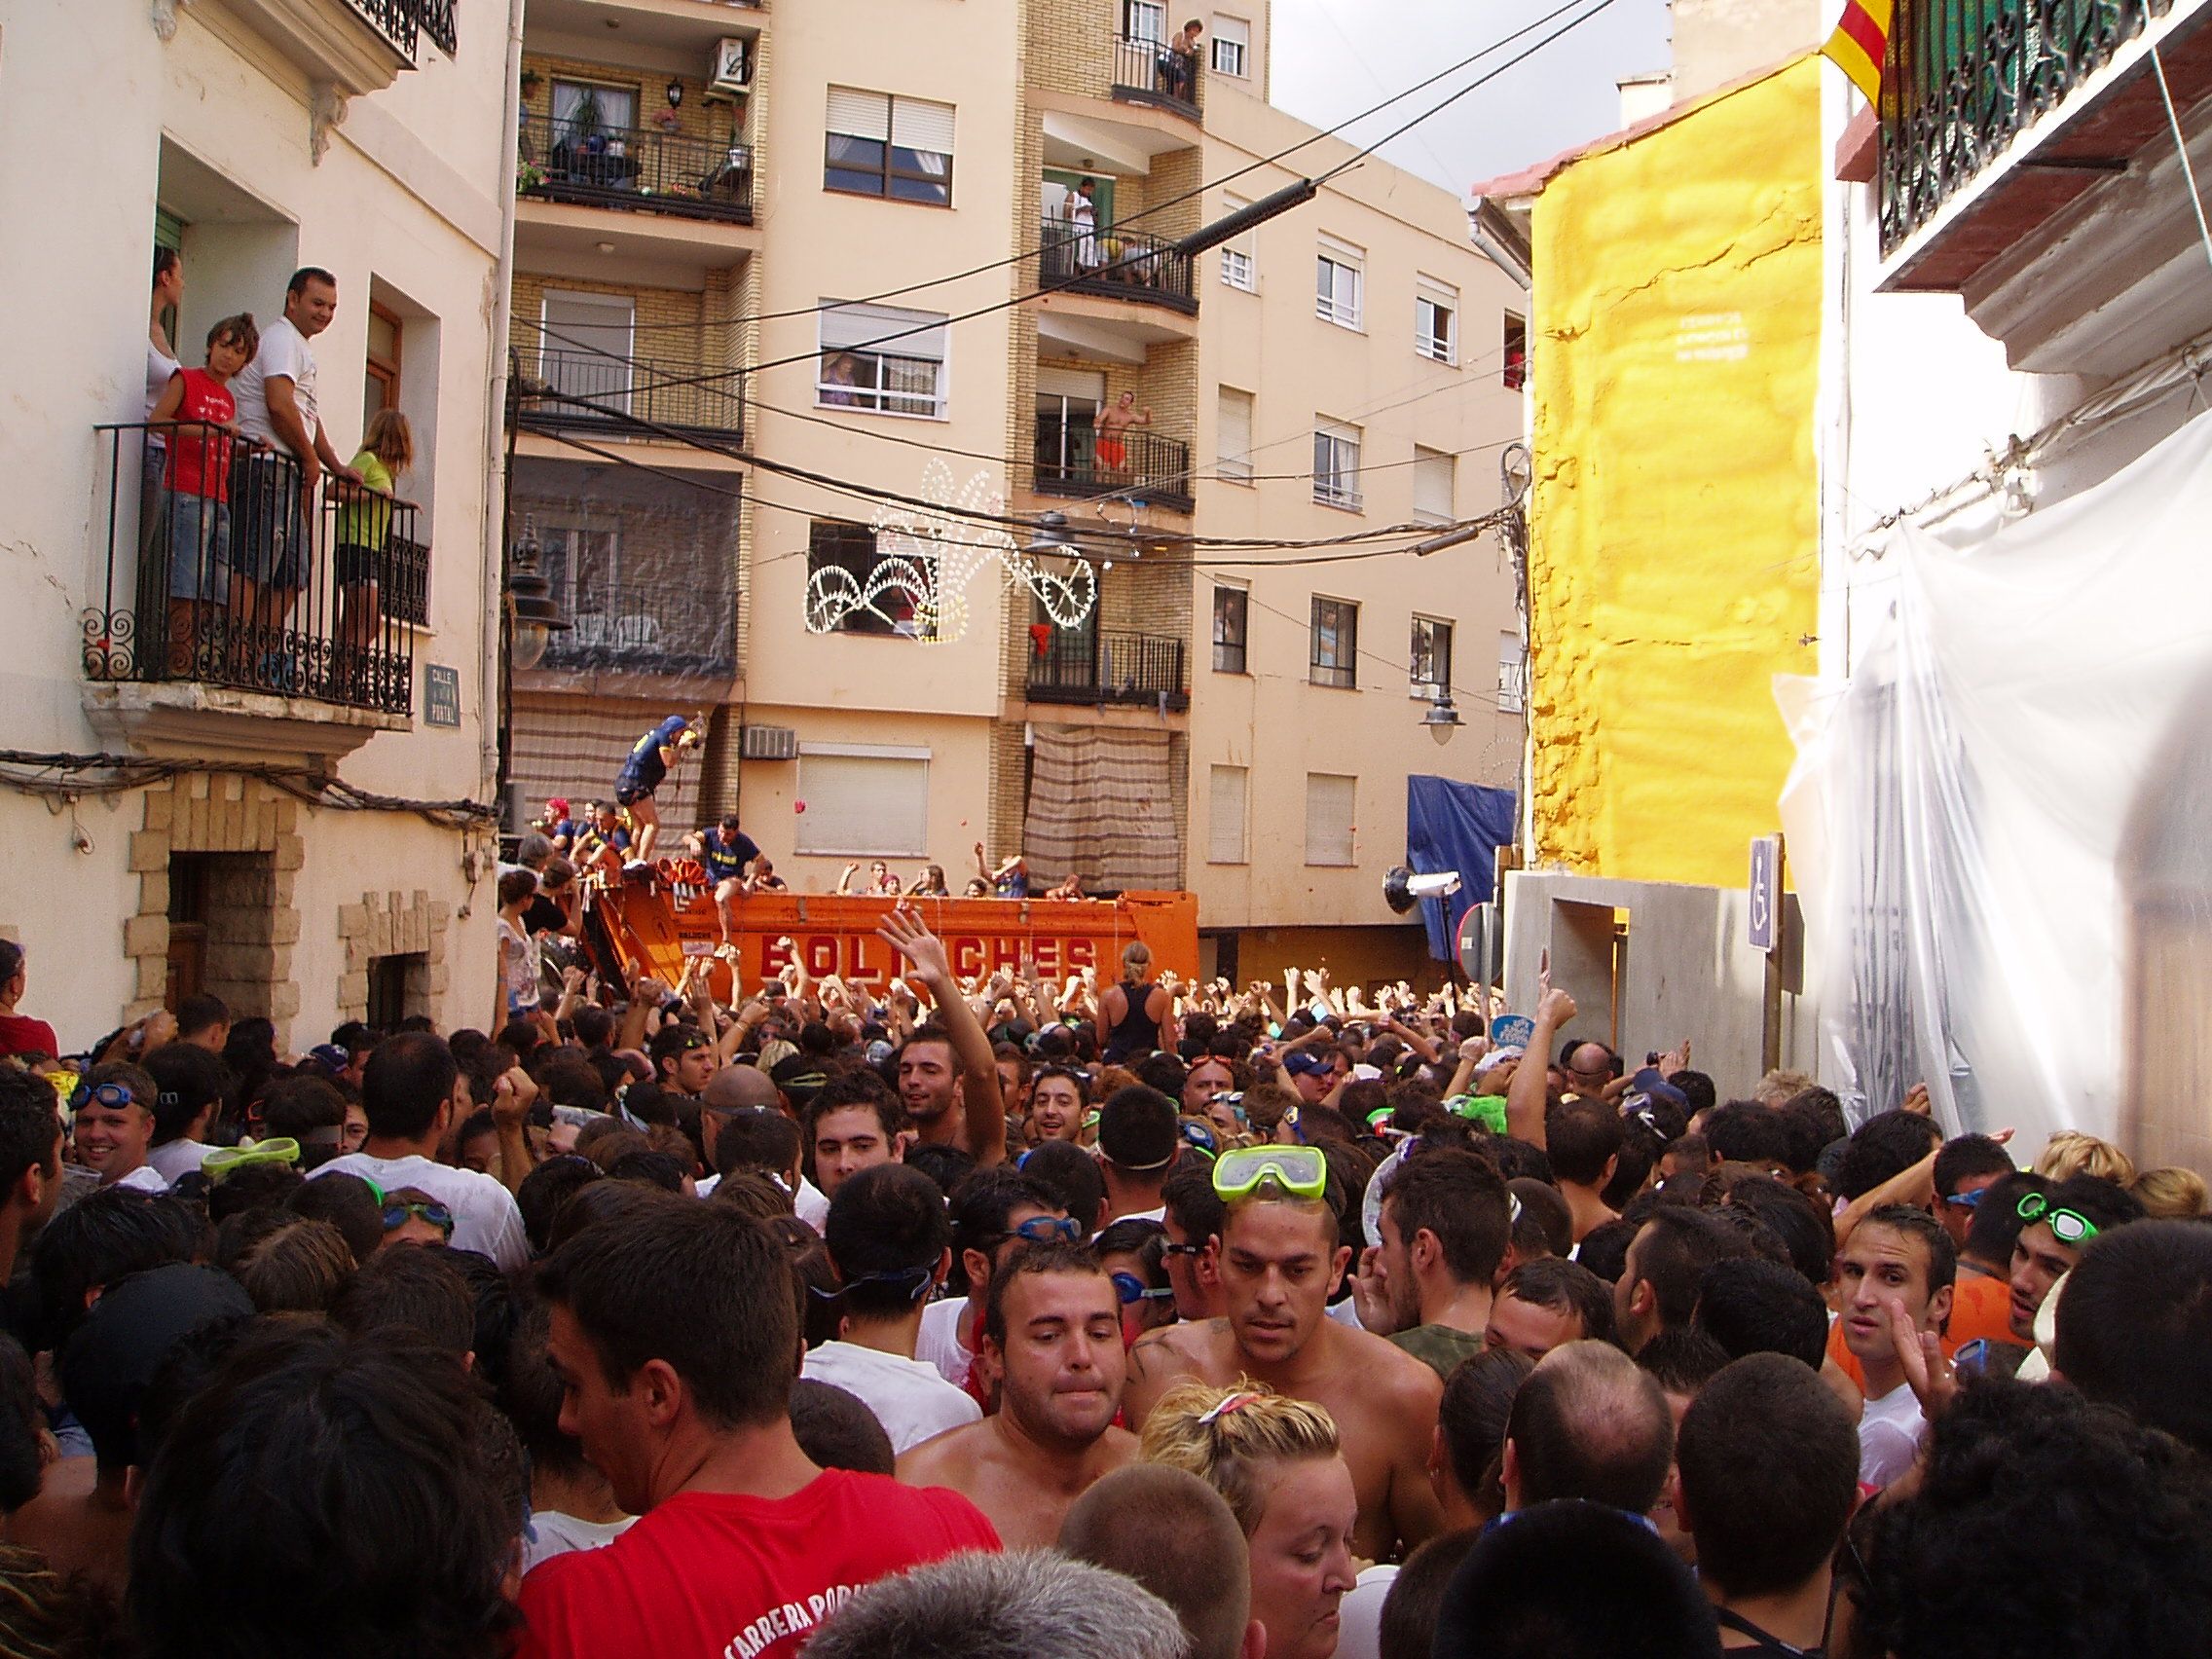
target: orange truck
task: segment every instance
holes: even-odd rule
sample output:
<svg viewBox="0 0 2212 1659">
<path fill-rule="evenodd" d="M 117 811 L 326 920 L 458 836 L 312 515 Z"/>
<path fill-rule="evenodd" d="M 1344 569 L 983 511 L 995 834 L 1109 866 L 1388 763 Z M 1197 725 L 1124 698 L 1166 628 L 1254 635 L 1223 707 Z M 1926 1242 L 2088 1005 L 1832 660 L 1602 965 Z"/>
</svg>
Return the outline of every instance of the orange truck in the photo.
<svg viewBox="0 0 2212 1659">
<path fill-rule="evenodd" d="M 1122 949 L 1139 939 L 1151 948 L 1155 968 L 1195 981 L 1198 968 L 1196 897 L 1189 892 L 1127 892 L 1113 900 L 908 899 L 785 893 L 741 896 L 737 901 L 737 970 L 714 954 L 721 937 L 712 888 L 703 870 L 685 861 L 665 861 L 646 876 L 585 884 L 583 937 L 604 977 L 650 975 L 673 986 L 691 958 L 709 958 L 714 993 L 729 1003 L 775 977 L 794 958 L 815 980 L 833 974 L 855 988 L 880 993 L 903 964 L 874 931 L 896 903 L 908 903 L 945 944 L 954 975 L 966 979 L 1015 969 L 1026 951 L 1045 980 L 1057 981 L 1090 967 L 1102 986 L 1119 979 Z"/>
</svg>

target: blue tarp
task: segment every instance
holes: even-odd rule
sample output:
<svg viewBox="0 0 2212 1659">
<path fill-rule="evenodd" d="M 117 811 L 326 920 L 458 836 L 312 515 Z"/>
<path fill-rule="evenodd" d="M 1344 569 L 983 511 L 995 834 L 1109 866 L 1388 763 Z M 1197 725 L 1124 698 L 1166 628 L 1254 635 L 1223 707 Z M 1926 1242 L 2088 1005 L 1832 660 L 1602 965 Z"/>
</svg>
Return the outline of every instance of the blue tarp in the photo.
<svg viewBox="0 0 2212 1659">
<path fill-rule="evenodd" d="M 1513 840 L 1516 797 L 1512 791 L 1478 786 L 1428 775 L 1408 776 L 1407 866 L 1416 875 L 1457 869 L 1463 884 L 1450 899 L 1421 901 L 1430 956 L 1449 963 L 1456 959 L 1457 928 L 1468 906 L 1493 899 L 1495 849 Z"/>
</svg>

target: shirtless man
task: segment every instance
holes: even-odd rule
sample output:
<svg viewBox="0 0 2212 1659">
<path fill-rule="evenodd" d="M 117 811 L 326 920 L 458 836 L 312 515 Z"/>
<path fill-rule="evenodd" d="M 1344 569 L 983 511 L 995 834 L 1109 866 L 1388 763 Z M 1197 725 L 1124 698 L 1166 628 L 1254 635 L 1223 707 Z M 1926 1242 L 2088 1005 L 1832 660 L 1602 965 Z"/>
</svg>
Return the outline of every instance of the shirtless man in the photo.
<svg viewBox="0 0 2212 1659">
<path fill-rule="evenodd" d="M 1124 389 L 1117 404 L 1101 410 L 1094 419 L 1096 464 L 1102 474 L 1122 475 L 1127 471 L 1126 433 L 1131 426 L 1152 424 L 1154 415 L 1148 406 L 1140 412 L 1135 409 L 1135 392 Z"/>
<path fill-rule="evenodd" d="M 1215 1163 L 1215 1186 L 1228 1207 L 1216 1246 L 1226 1317 L 1166 1327 L 1141 1338 L 1129 1353 L 1124 1419 L 1135 1429 L 1170 1387 L 1193 1379 L 1225 1387 L 1248 1376 L 1283 1394 L 1320 1404 L 1334 1416 L 1360 1504 L 1354 1551 L 1366 1560 L 1388 1560 L 1394 1542 L 1409 1550 L 1442 1529 L 1442 1516 L 1424 1469 L 1443 1389 L 1435 1370 L 1383 1340 L 1326 1316 L 1326 1304 L 1347 1268 L 1352 1252 L 1340 1244 L 1335 1213 L 1323 1202 L 1327 1169 L 1317 1149 L 1265 1145 L 1227 1153 Z"/>
<path fill-rule="evenodd" d="M 1134 1459 L 1137 1437 L 1113 1424 L 1126 1375 L 1116 1288 L 1088 1246 L 1073 1242 L 1026 1245 L 993 1280 L 984 1315 L 983 1358 L 1003 1375 L 999 1413 L 916 1445 L 898 1460 L 897 1477 L 909 1485 L 950 1487 L 985 1512 L 1008 1549 L 1051 1548 L 1070 1507 L 1096 1480 Z"/>
</svg>

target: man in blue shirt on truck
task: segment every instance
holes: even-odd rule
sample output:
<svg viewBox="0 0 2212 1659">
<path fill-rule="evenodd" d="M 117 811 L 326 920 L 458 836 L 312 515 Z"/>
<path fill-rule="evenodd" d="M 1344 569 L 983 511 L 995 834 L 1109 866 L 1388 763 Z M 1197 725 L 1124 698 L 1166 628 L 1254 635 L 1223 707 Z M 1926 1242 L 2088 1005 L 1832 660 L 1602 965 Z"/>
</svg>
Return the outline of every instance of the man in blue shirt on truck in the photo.
<svg viewBox="0 0 2212 1659">
<path fill-rule="evenodd" d="M 667 718 L 639 741 L 626 759 L 616 780 L 615 800 L 627 810 L 636 829 L 631 868 L 650 864 L 659 831 L 659 815 L 653 796 L 670 772 L 698 744 L 700 733 L 694 722 L 680 715 Z"/>
</svg>

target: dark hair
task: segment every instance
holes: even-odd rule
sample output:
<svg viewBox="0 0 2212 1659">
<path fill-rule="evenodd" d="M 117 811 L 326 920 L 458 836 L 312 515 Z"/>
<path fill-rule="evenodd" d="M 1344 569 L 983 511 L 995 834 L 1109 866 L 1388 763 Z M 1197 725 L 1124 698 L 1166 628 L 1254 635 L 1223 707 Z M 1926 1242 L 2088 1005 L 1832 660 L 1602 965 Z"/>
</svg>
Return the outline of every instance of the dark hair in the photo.
<svg viewBox="0 0 2212 1659">
<path fill-rule="evenodd" d="M 2070 1208 L 2086 1218 L 2098 1231 L 2099 1236 L 2146 1217 L 2141 1201 L 2120 1185 L 2096 1175 L 2079 1174 L 2046 1186 L 2042 1194 L 2049 1209 Z"/>
<path fill-rule="evenodd" d="M 1922 1244 L 1928 1263 L 1927 1291 L 1931 1294 L 1953 1285 L 1956 1277 L 1957 1258 L 1956 1248 L 1947 1232 L 1925 1210 L 1911 1205 L 1896 1204 L 1878 1207 L 1861 1220 L 1860 1227 L 1880 1226 Z"/>
<path fill-rule="evenodd" d="M 982 1333 L 1003 1350 L 1008 1332 L 1004 1303 L 1012 1285 L 1019 1277 L 1051 1273 L 1065 1273 L 1103 1277 L 1105 1272 L 1097 1252 L 1085 1242 L 1055 1241 L 1030 1244 L 1014 1253 L 993 1275 L 987 1294 Z"/>
<path fill-rule="evenodd" d="M 1521 1218 L 1512 1228 L 1512 1242 L 1525 1260 L 1545 1254 L 1565 1258 L 1573 1247 L 1572 1215 L 1565 1198 L 1549 1181 L 1519 1175 L 1506 1182 L 1509 1195 L 1520 1202 Z"/>
<path fill-rule="evenodd" d="M 400 1033 L 376 1045 L 362 1071 L 361 1101 L 372 1137 L 412 1142 L 425 1136 L 435 1124 L 440 1107 L 451 1102 L 460 1069 L 446 1041 L 428 1033 Z"/>
<path fill-rule="evenodd" d="M 1656 1332 L 1636 1353 L 1634 1362 L 1668 1393 L 1693 1398 L 1729 1361 L 1730 1355 L 1714 1339 L 1691 1326 Z"/>
<path fill-rule="evenodd" d="M 231 1218 L 255 1208 L 280 1208 L 305 1180 L 298 1170 L 285 1163 L 260 1163 L 238 1167 L 213 1184 L 205 1198 L 209 1219 L 218 1226 Z"/>
<path fill-rule="evenodd" d="M 842 1283 L 844 1311 L 859 1317 L 888 1317 L 910 1311 L 930 1292 L 940 1258 L 950 1245 L 951 1231 L 940 1190 L 925 1174 L 902 1164 L 884 1164 L 863 1169 L 842 1182 L 833 1196 L 824 1229 L 824 1239 Z"/>
<path fill-rule="evenodd" d="M 946 1196 L 969 1174 L 977 1168 L 976 1159 L 963 1149 L 944 1143 L 917 1143 L 908 1148 L 902 1160 L 906 1165 L 923 1173 L 938 1187 L 940 1197 Z"/>
<path fill-rule="evenodd" d="M 1501 1282 L 1497 1294 L 1562 1313 L 1571 1313 L 1581 1320 L 1583 1340 L 1613 1341 L 1614 1322 L 1611 1299 L 1605 1282 L 1579 1262 L 1548 1257 L 1523 1262 Z"/>
<path fill-rule="evenodd" d="M 1638 1256 L 1637 1276 L 1652 1284 L 1660 1325 L 1670 1328 L 1689 1322 L 1705 1270 L 1714 1262 L 1754 1253 L 1744 1233 L 1713 1214 L 1677 1205 L 1663 1205 L 1654 1209 L 1635 1237 L 1634 1253 Z"/>
<path fill-rule="evenodd" d="M 312 1144 L 316 1130 L 342 1127 L 345 1117 L 346 1099 L 334 1084 L 321 1076 L 303 1072 L 273 1081 L 261 1100 L 260 1120 L 267 1136 L 298 1139 L 304 1148 Z"/>
<path fill-rule="evenodd" d="M 1211 1165 L 1201 1159 L 1190 1159 L 1173 1167 L 1161 1190 L 1165 1213 L 1171 1217 L 1190 1242 L 1201 1244 L 1221 1232 L 1227 1210 L 1213 1188 Z"/>
<path fill-rule="evenodd" d="M 2190 1220 L 2148 1220 L 2091 1239 L 2069 1277 L 2058 1307 L 2054 1364 L 2066 1380 L 2089 1399 L 2119 1407 L 2149 1426 L 2162 1429 L 2201 1452 L 2212 1452 L 2212 1226 Z"/>
<path fill-rule="evenodd" d="M 47 1426 L 30 1356 L 14 1336 L 0 1332 L 0 1513 L 12 1513 L 40 1494 L 43 1463 L 40 1432 Z"/>
<path fill-rule="evenodd" d="M 1712 1110 L 1701 1132 L 1720 1161 L 1758 1164 L 1778 1163 L 1794 1168 L 1790 1130 L 1782 1113 L 1755 1100 L 1732 1100 Z"/>
<path fill-rule="evenodd" d="M 2004 1175 L 2015 1172 L 2017 1165 L 2002 1145 L 1984 1134 L 1971 1133 L 1947 1140 L 1938 1151 L 1934 1169 L 1935 1193 L 1939 1199 L 1953 1196 L 1963 1181 L 1981 1175 Z"/>
<path fill-rule="evenodd" d="M 1785 1246 L 1791 1268 L 1815 1287 L 1825 1287 L 1831 1277 L 1835 1251 L 1833 1222 L 1828 1211 L 1798 1189 L 1764 1174 L 1739 1177 L 1728 1184 L 1723 1208 L 1746 1212 L 1757 1218 Z"/>
<path fill-rule="evenodd" d="M 190 1043 L 170 1042 L 147 1054 L 142 1063 L 157 1087 L 149 1102 L 154 1112 L 154 1145 L 176 1141 L 207 1108 L 220 1102 L 230 1081 L 228 1071 L 216 1054 Z"/>
<path fill-rule="evenodd" d="M 2202 1653 L 2212 1615 L 2212 1488 L 2184 1447 L 2112 1408 L 2090 1404 L 2069 1388 L 1991 1380 L 1967 1387 L 1929 1432 L 1923 1482 L 1913 1496 L 1875 1510 L 1863 1538 L 1870 1578 L 1860 1624 L 1864 1651 L 1968 1659 L 2013 1659 L 2025 1631 L 2060 1634 L 2069 1654 L 2158 1659 Z"/>
<path fill-rule="evenodd" d="M 1677 1173 L 1706 1173 L 1714 1161 L 1712 1146 L 1703 1134 L 1683 1134 L 1671 1143 L 1666 1150 L 1666 1155 L 1677 1159 Z"/>
<path fill-rule="evenodd" d="M 949 1208 L 953 1260 L 947 1286 L 949 1294 L 965 1296 L 972 1289 L 964 1255 L 971 1249 L 988 1257 L 1005 1238 L 1014 1210 L 1030 1206 L 1049 1212 L 1061 1208 L 1054 1195 L 1011 1166 L 998 1165 L 977 1169 L 961 1181 L 951 1195 Z"/>
<path fill-rule="evenodd" d="M 859 1397 L 840 1387 L 812 1379 L 799 1379 L 793 1386 L 789 1410 L 793 1434 L 806 1457 L 820 1467 L 847 1470 L 889 1477 L 895 1473 L 896 1456 L 893 1444 L 873 1412 Z"/>
<path fill-rule="evenodd" d="M 1675 1073 L 1668 1081 L 1683 1096 L 1687 1115 L 1693 1117 L 1699 1112 L 1713 1107 L 1717 1099 L 1716 1086 L 1711 1076 L 1701 1071 L 1686 1069 Z"/>
<path fill-rule="evenodd" d="M 1650 1121 L 1647 1107 L 1644 1112 L 1632 1112 L 1622 1116 L 1623 1140 L 1615 1159 L 1614 1173 L 1599 1191 L 1602 1204 L 1616 1210 L 1642 1190 L 1664 1150 L 1667 1141 Z"/>
<path fill-rule="evenodd" d="M 678 1373 L 706 1419 L 725 1429 L 759 1424 L 786 1417 L 799 1338 L 790 1257 L 767 1228 L 730 1207 L 640 1189 L 640 1200 L 619 1226 L 587 1227 L 562 1245 L 540 1270 L 539 1288 L 548 1299 L 569 1309 L 597 1353 L 608 1385 L 625 1390 L 642 1366 L 657 1357 Z"/>
<path fill-rule="evenodd" d="M 184 1199 L 109 1185 L 59 1210 L 39 1234 L 32 1248 L 31 1270 L 38 1294 L 43 1329 L 37 1346 L 58 1352 L 85 1316 L 88 1293 L 137 1272 L 171 1263 L 191 1261 L 207 1241 L 205 1218 Z"/>
<path fill-rule="evenodd" d="M 549 1355 L 550 1305 L 535 1295 L 516 1309 L 503 1373 L 498 1386 L 498 1404 L 513 1425 L 532 1461 L 558 1475 L 573 1478 L 587 1467 L 579 1440 L 559 1428 L 565 1385 Z"/>
<path fill-rule="evenodd" d="M 2046 1190 L 2045 1179 L 2027 1170 L 2000 1177 L 1986 1189 L 1974 1206 L 1962 1253 L 1984 1263 L 2007 1267 L 2024 1224 L 2017 1214 L 2019 1202 L 2029 1194 Z"/>
<path fill-rule="evenodd" d="M 1639 1517 L 1600 1503 L 1570 1500 L 1538 1505 L 1482 1535 L 1451 1580 L 1437 1621 L 1433 1650 L 1438 1656 L 1481 1653 L 1487 1659 L 1715 1659 L 1720 1651 L 1714 1615 L 1705 1593 L 1668 1545 Z"/>
<path fill-rule="evenodd" d="M 1377 1651 L 1380 1659 L 1431 1659 L 1433 1635 L 1448 1588 L 1480 1535 L 1478 1529 L 1468 1529 L 1432 1536 L 1411 1553 L 1389 1585 L 1379 1617 Z"/>
<path fill-rule="evenodd" d="M 902 1059 L 908 1049 L 924 1043 L 940 1044 L 948 1051 L 950 1068 L 955 1078 L 963 1075 L 965 1069 L 951 1032 L 942 1024 L 932 1020 L 917 1027 L 899 1045 L 894 1060 Z"/>
<path fill-rule="evenodd" d="M 132 1530 L 127 1605 L 149 1659 L 215 1659 L 221 1655 L 312 1650 L 334 1659 L 486 1659 L 504 1651 L 517 1615 L 500 1591 L 520 1519 L 487 1458 L 491 1412 L 462 1369 L 442 1354 L 398 1344 L 350 1344 L 330 1329 L 305 1326 L 240 1347 L 207 1387 L 183 1409 L 153 1460 Z"/>
<path fill-rule="evenodd" d="M 1481 1507 L 1484 1493 L 1493 1484 L 1514 1396 L 1532 1371 L 1536 1361 L 1516 1349 L 1496 1348 L 1474 1354 L 1457 1364 L 1446 1379 L 1438 1415 L 1443 1450 L 1461 1495 Z"/>
<path fill-rule="evenodd" d="M 302 296 L 310 282 L 318 281 L 335 288 L 338 280 L 331 272 L 317 267 L 307 266 L 297 269 L 287 282 L 287 296 Z"/>
<path fill-rule="evenodd" d="M 720 1178 L 714 1189 L 711 1201 L 729 1205 L 758 1222 L 766 1223 L 794 1216 L 793 1198 L 775 1181 L 759 1171 L 741 1170 Z"/>
<path fill-rule="evenodd" d="M 14 1064 L 0 1064 L 0 1194 L 12 1189 L 30 1168 L 37 1167 L 54 1179 L 58 1179 L 58 1151 L 61 1129 L 55 1090 L 45 1079 Z M 0 984 L 4 984 L 8 976 L 0 974 Z"/>
<path fill-rule="evenodd" d="M 229 1008 L 223 999 L 210 993 L 201 992 L 181 999 L 175 1011 L 176 1042 L 183 1043 L 191 1037 L 219 1025 L 228 1026 L 231 1016 Z"/>
<path fill-rule="evenodd" d="M 450 1266 L 460 1276 L 470 1294 L 473 1323 L 472 1347 L 475 1371 L 496 1385 L 503 1375 L 511 1346 L 518 1307 L 514 1282 L 487 1254 L 447 1244 L 416 1247 Z"/>
<path fill-rule="evenodd" d="M 865 1106 L 874 1112 L 887 1144 L 910 1125 L 900 1099 L 875 1073 L 863 1067 L 831 1076 L 805 1104 L 801 1113 L 809 1158 L 821 1119 L 833 1112 Z"/>
<path fill-rule="evenodd" d="M 1855 1199 L 1920 1161 L 1942 1141 L 1940 1128 L 1928 1117 L 1895 1109 L 1872 1116 L 1853 1133 L 1838 1169 L 1837 1190 L 1845 1199 Z"/>
<path fill-rule="evenodd" d="M 1819 1290 L 1796 1270 L 1754 1258 L 1720 1260 L 1704 1270 L 1690 1329 L 1711 1336 L 1731 1360 L 1761 1351 L 1788 1355 L 1818 1371 L 1824 1358 L 1828 1332 L 1827 1308 Z"/>
<path fill-rule="evenodd" d="M 1545 1146 L 1556 1181 L 1595 1187 L 1605 1178 L 1605 1166 L 1621 1150 L 1625 1133 L 1619 1114 L 1609 1103 L 1577 1099 L 1554 1107 L 1546 1114 Z"/>
<path fill-rule="evenodd" d="M 608 1165 L 606 1172 L 609 1179 L 645 1184 L 673 1193 L 682 1193 L 685 1176 L 689 1173 L 682 1161 L 670 1153 L 647 1149 L 625 1153 Z"/>
<path fill-rule="evenodd" d="M 385 1341 L 404 1332 L 410 1342 L 428 1344 L 460 1357 L 473 1350 L 475 1311 L 470 1288 L 455 1267 L 428 1249 L 395 1244 L 378 1250 L 344 1283 L 329 1307 L 333 1321 L 352 1337 Z"/>
<path fill-rule="evenodd" d="M 181 255 L 177 248 L 166 245 L 158 245 L 153 250 L 151 282 L 156 283 L 170 271 L 177 268 L 181 262 Z M 0 984 L 13 975 L 8 972 L 0 972 Z M 7 967 L 4 952 L 0 952 L 0 970 Z M 0 941 L 0 943 L 12 943 L 12 941 Z"/>
<path fill-rule="evenodd" d="M 296 1311 L 319 1313 L 328 1309 L 348 1275 L 354 1271 L 354 1259 L 343 1234 L 328 1222 L 304 1218 L 283 1211 L 246 1213 L 274 1215 L 276 1225 L 243 1249 L 236 1259 L 223 1264 L 249 1296 L 257 1312 Z"/>
<path fill-rule="evenodd" d="M 1024 1175 L 1054 1195 L 1056 1204 L 1074 1219 L 1085 1235 L 1094 1231 L 1105 1200 L 1104 1181 L 1095 1159 L 1069 1141 L 1047 1141 L 1033 1148 L 1022 1159 L 1019 1167 Z"/>
<path fill-rule="evenodd" d="M 1609 1285 L 1618 1281 L 1624 1272 L 1628 1250 L 1641 1229 L 1641 1223 L 1622 1218 L 1600 1224 L 1585 1235 L 1576 1248 L 1574 1259 Z"/>
<path fill-rule="evenodd" d="M 1731 1598 L 1783 1594 L 1806 1582 L 1833 1554 L 1857 1501 L 1860 1447 L 1852 1418 L 1816 1371 L 1777 1352 L 1741 1356 L 1709 1381 L 1684 1413 L 1676 1447 L 1685 1523 L 1697 1542 L 1698 1571 Z"/>
<path fill-rule="evenodd" d="M 766 1107 L 715 1110 L 717 1172 L 725 1176 L 740 1170 L 757 1170 L 785 1176 L 798 1160 L 802 1144 L 798 1125 L 782 1112 Z"/>
<path fill-rule="evenodd" d="M 587 1158 L 574 1154 L 552 1157 L 531 1169 L 514 1194 L 527 1237 L 534 1252 L 541 1254 L 549 1248 L 552 1229 L 559 1211 L 578 1190 L 604 1178 L 598 1166 Z"/>
<path fill-rule="evenodd" d="M 1520 1178 L 1531 1178 L 1550 1184 L 1555 1180 L 1554 1166 L 1546 1150 L 1517 1136 L 1493 1136 L 1482 1141 L 1482 1145 L 1508 1183 Z M 1447 1123 L 1458 1123 L 1456 1119 L 1448 1119 Z"/>
<path fill-rule="evenodd" d="M 286 1207 L 300 1217 L 330 1222 L 342 1234 L 356 1264 L 364 1262 L 377 1251 L 383 1237 L 381 1207 L 375 1191 L 366 1180 L 345 1171 L 331 1171 L 305 1182 L 286 1198 Z"/>
<path fill-rule="evenodd" d="M 1383 1203 L 1409 1250 L 1416 1235 L 1426 1230 L 1438 1239 L 1447 1271 L 1457 1283 L 1491 1285 L 1509 1243 L 1509 1210 L 1506 1188 L 1492 1162 L 1474 1153 L 1447 1149 L 1425 1151 L 1403 1161 L 1383 1193 Z"/>
</svg>

